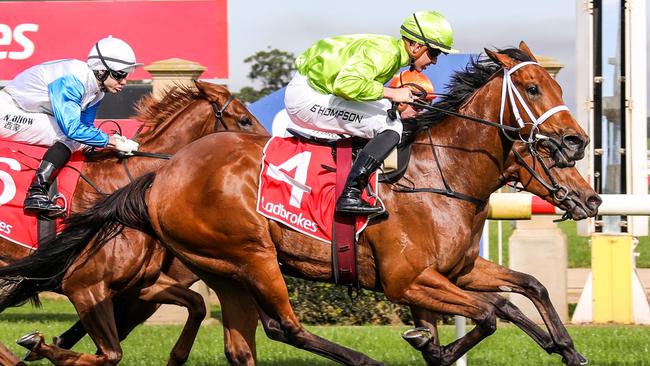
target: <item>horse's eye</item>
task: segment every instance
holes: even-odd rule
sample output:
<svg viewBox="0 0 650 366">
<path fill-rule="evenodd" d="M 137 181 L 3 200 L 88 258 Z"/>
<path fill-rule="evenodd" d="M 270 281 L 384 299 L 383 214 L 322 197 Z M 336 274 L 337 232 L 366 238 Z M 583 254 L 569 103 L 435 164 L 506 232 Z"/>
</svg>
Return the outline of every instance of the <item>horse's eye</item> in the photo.
<svg viewBox="0 0 650 366">
<path fill-rule="evenodd" d="M 539 89 L 537 85 L 531 85 L 526 88 L 527 93 L 533 96 L 539 95 L 540 94 Z"/>
<path fill-rule="evenodd" d="M 242 116 L 244 117 L 240 117 L 238 120 L 239 125 L 244 126 L 249 126 L 253 124 L 251 118 L 247 116 Z"/>
</svg>

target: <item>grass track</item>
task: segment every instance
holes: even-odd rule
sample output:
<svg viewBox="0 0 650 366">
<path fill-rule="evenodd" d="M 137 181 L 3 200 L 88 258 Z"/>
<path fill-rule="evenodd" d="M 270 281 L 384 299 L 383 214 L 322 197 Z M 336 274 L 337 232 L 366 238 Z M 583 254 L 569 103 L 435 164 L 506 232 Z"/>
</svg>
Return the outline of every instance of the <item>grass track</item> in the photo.
<svg viewBox="0 0 650 366">
<path fill-rule="evenodd" d="M 650 327 L 632 326 L 571 326 L 569 330 L 579 351 L 590 359 L 590 366 L 650 366 Z M 420 355 L 401 340 L 399 334 L 407 327 L 371 326 L 350 327 L 310 326 L 310 330 L 319 335 L 363 352 L 389 365 L 424 365 Z M 469 355 L 469 364 L 473 366 L 558 365 L 562 364 L 558 356 L 549 356 L 517 328 L 509 324 L 499 324 L 499 328 L 495 334 L 477 346 Z M 10 309 L 0 315 L 0 341 L 21 355 L 23 350 L 13 342 L 21 335 L 38 329 L 49 337 L 59 334 L 77 319 L 68 301 L 44 300 L 44 309 L 34 309 L 28 305 L 15 309 Z M 121 365 L 164 365 L 171 348 L 180 333 L 181 326 L 144 325 L 139 327 L 123 344 L 124 358 Z M 260 329 L 258 335 L 258 348 L 259 364 L 273 366 L 280 365 L 305 366 L 334 365 L 334 363 L 282 344 L 268 340 Z M 223 345 L 222 327 L 216 323 L 202 327 L 187 365 L 227 365 L 222 349 Z M 442 326 L 441 331 L 443 342 L 449 342 L 453 336 L 453 326 Z M 77 349 L 83 352 L 94 352 L 94 347 L 87 336 Z M 50 363 L 42 361 L 31 365 L 46 365 Z"/>
</svg>

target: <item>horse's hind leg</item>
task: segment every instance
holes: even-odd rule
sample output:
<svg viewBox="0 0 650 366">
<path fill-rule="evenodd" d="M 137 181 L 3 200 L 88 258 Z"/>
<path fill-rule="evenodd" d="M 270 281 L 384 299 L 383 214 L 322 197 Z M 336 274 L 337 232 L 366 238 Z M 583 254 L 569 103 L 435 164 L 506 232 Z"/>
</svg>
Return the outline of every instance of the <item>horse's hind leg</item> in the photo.
<svg viewBox="0 0 650 366">
<path fill-rule="evenodd" d="M 519 293 L 529 298 L 533 303 L 539 312 L 559 353 L 563 356 L 563 360 L 567 365 L 576 366 L 586 364 L 587 360 L 575 349 L 573 342 L 568 332 L 551 303 L 547 290 L 539 281 L 532 276 L 511 270 L 483 259 L 478 258 L 471 272 L 458 279 L 459 286 L 469 290 L 487 292 L 498 292 L 509 291 Z"/>
<path fill-rule="evenodd" d="M 238 366 L 250 366 L 256 364 L 256 351 L 255 334 L 259 318 L 257 312 L 256 304 L 254 299 L 247 291 L 243 289 L 241 284 L 231 279 L 225 278 L 220 278 L 215 284 L 214 290 L 219 298 L 222 314 L 222 319 L 224 331 L 224 344 L 226 357 L 231 365 Z"/>
<path fill-rule="evenodd" d="M 180 336 L 173 348 L 169 360 L 168 365 L 180 365 L 186 362 L 202 321 L 205 317 L 206 313 L 206 307 L 203 298 L 197 293 L 181 285 L 175 280 L 163 273 L 162 272 L 154 284 L 141 290 L 140 295 L 140 299 L 152 302 L 179 305 L 188 309 L 188 318 Z"/>
<path fill-rule="evenodd" d="M 243 272 L 237 275 L 254 297 L 258 306 L 258 312 L 262 318 L 262 323 L 268 337 L 274 340 L 280 341 L 325 357 L 345 365 L 383 365 L 379 362 L 374 360 L 363 354 L 326 340 L 311 333 L 302 326 L 294 313 L 289 300 L 287 289 L 274 253 L 270 255 L 263 255 L 257 252 L 254 257 L 249 257 L 241 262 L 247 265 L 238 267 L 243 268 Z M 219 278 L 213 275 L 197 269 L 195 272 L 213 289 L 217 290 Z"/>
</svg>

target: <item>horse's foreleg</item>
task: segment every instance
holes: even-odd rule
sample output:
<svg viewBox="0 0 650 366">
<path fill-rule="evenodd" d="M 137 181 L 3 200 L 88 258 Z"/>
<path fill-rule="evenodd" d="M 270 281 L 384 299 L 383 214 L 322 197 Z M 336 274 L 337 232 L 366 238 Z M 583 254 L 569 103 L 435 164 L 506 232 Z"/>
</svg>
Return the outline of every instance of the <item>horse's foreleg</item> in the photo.
<svg viewBox="0 0 650 366">
<path fill-rule="evenodd" d="M 178 340 L 174 346 L 170 355 L 170 359 L 167 365 L 179 365 L 186 362 L 202 321 L 206 315 L 206 306 L 202 297 L 197 293 L 181 285 L 175 280 L 163 273 L 162 272 L 154 284 L 141 290 L 140 293 L 140 299 L 145 301 L 177 305 L 182 306 L 188 309 L 188 318 Z"/>
<path fill-rule="evenodd" d="M 386 288 L 386 293 L 390 300 L 400 303 L 404 303 L 434 312 L 445 313 L 464 316 L 475 321 L 477 325 L 463 337 L 445 346 L 438 346 L 430 342 L 423 344 L 416 343 L 411 345 L 418 345 L 429 365 L 450 365 L 482 340 L 493 333 L 496 329 L 496 319 L 494 306 L 471 293 L 458 288 L 445 277 L 431 268 L 424 270 L 406 289 Z M 406 336 L 407 342 L 410 337 Z"/>
<path fill-rule="evenodd" d="M 19 358 L 10 351 L 4 344 L 0 343 L 0 365 L 5 366 L 15 366 L 13 365 L 20 366 L 18 365 L 23 366 L 26 364 L 22 362 L 21 362 Z"/>
<path fill-rule="evenodd" d="M 80 353 L 44 343 L 42 335 L 35 333 L 30 338 L 24 337 L 22 345 L 43 356 L 56 365 L 77 365 L 81 366 L 102 365 L 115 365 L 122 359 L 122 352 L 117 335 L 113 313 L 113 304 L 111 300 L 103 295 L 102 286 L 97 286 L 101 288 L 86 288 L 83 294 L 75 293 L 67 295 L 79 314 L 81 323 L 91 337 L 98 348 L 98 352 L 96 355 Z"/>
<path fill-rule="evenodd" d="M 532 276 L 503 267 L 481 258 L 478 258 L 472 271 L 458 279 L 457 284 L 465 289 L 484 292 L 513 292 L 522 294 L 531 300 L 539 312 L 559 352 L 563 357 L 563 361 L 569 365 L 585 365 L 587 361 L 575 348 L 573 342 L 567 330 L 558 315 L 551 302 L 546 288 L 536 279 Z"/>
<path fill-rule="evenodd" d="M 437 313 L 433 312 L 413 306 L 410 306 L 411 313 L 416 327 L 422 327 L 428 329 L 431 334 L 431 338 L 430 342 L 436 345 L 440 345 L 440 340 L 437 327 L 437 323 L 441 316 Z"/>
<path fill-rule="evenodd" d="M 258 312 L 262 319 L 262 323 L 269 338 L 289 344 L 297 348 L 303 349 L 346 365 L 383 365 L 361 353 L 342 346 L 312 334 L 301 325 L 292 309 L 289 299 L 287 288 L 281 273 L 275 252 L 265 253 L 242 253 L 248 257 L 232 262 L 235 268 L 241 268 L 242 272 L 235 275 L 252 294 L 258 306 Z M 209 286 L 217 291 L 220 277 L 197 268 L 192 268 Z M 236 265 L 245 262 L 244 266 Z"/>
<path fill-rule="evenodd" d="M 495 306 L 497 316 L 501 319 L 506 320 L 514 324 L 527 334 L 541 347 L 548 353 L 560 353 L 549 334 L 523 314 L 517 307 L 505 298 L 496 293 L 476 293 Z"/>
<path fill-rule="evenodd" d="M 64 349 L 70 349 L 77 343 L 87 334 L 85 329 L 79 320 L 75 324 L 62 334 L 54 339 L 53 345 L 57 346 Z M 42 359 L 44 356 L 35 352 L 28 351 L 24 357 L 25 361 L 36 361 Z"/>
</svg>

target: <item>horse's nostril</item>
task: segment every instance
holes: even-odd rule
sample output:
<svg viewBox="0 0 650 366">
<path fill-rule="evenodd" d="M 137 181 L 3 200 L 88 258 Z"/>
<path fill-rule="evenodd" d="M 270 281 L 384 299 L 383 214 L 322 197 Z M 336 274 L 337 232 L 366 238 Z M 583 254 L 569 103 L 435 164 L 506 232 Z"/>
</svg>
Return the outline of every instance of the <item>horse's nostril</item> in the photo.
<svg viewBox="0 0 650 366">
<path fill-rule="evenodd" d="M 565 146 L 571 149 L 575 150 L 579 150 L 583 147 L 585 143 L 583 139 L 583 138 L 578 135 L 569 135 L 562 138 Z"/>
<path fill-rule="evenodd" d="M 597 208 L 602 204 L 602 199 L 597 194 L 589 197 L 588 196 L 587 202 L 588 206 L 592 209 L 596 209 Z"/>
</svg>

